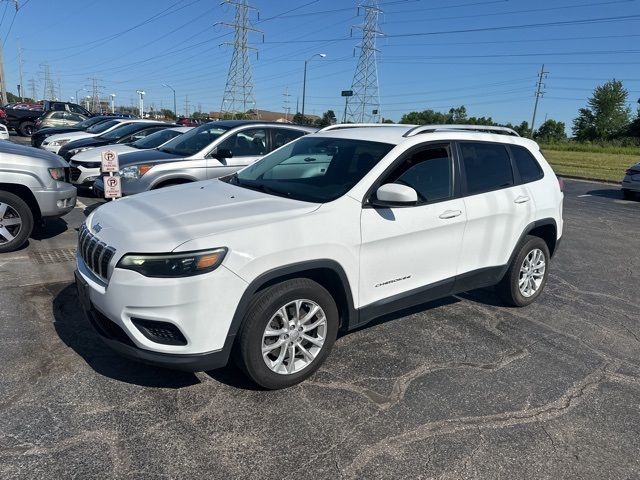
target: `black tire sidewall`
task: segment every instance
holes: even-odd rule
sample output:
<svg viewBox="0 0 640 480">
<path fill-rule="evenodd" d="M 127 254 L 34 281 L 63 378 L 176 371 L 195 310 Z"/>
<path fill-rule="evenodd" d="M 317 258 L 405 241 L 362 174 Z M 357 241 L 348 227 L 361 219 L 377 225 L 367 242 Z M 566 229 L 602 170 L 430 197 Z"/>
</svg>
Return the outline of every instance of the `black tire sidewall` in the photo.
<svg viewBox="0 0 640 480">
<path fill-rule="evenodd" d="M 22 228 L 18 235 L 11 241 L 5 244 L 0 245 L 0 253 L 16 250 L 24 244 L 31 234 L 33 229 L 33 215 L 27 203 L 15 194 L 8 192 L 0 191 L 0 202 L 5 203 L 9 205 L 18 212 L 22 220 Z"/>
<path fill-rule="evenodd" d="M 534 302 L 541 294 L 547 282 L 549 271 L 549 265 L 550 253 L 547 244 L 543 239 L 533 236 L 527 236 L 524 241 L 512 263 L 509 270 L 508 283 L 510 299 L 515 306 L 525 306 Z M 519 281 L 519 274 L 521 266 L 526 256 L 534 249 L 539 249 L 543 252 L 545 259 L 545 273 L 541 284 L 537 291 L 530 297 L 526 297 L 521 293 L 518 285 Z"/>
<path fill-rule="evenodd" d="M 277 389 L 284 388 L 297 384 L 312 375 L 322 364 L 329 354 L 337 336 L 339 320 L 338 311 L 334 300 L 327 290 L 315 282 L 305 279 L 295 279 L 270 287 L 259 294 L 250 305 L 240 334 L 238 358 L 241 367 L 245 372 L 258 386 L 268 389 Z M 280 307 L 296 299 L 307 299 L 316 302 L 324 310 L 327 320 L 327 332 L 323 348 L 311 364 L 301 371 L 290 375 L 277 374 L 269 369 L 262 358 L 262 337 L 267 323 Z"/>
<path fill-rule="evenodd" d="M 19 131 L 22 136 L 29 136 L 34 132 L 35 124 L 32 122 L 25 122 L 20 125 L 19 130 Z M 29 126 L 31 129 L 31 134 L 26 131 Z"/>
</svg>

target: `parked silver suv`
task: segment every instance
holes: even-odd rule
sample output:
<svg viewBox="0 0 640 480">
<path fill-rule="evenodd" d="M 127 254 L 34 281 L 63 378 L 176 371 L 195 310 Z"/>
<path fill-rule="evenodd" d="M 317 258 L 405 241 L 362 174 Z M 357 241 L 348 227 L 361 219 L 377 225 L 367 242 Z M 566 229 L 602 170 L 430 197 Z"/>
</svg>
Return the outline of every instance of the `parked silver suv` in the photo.
<svg viewBox="0 0 640 480">
<path fill-rule="evenodd" d="M 47 217 L 56 217 L 64 215 L 74 208 L 76 201 L 76 188 L 69 183 L 69 168 L 67 163 L 58 155 L 31 147 L 18 145 L 5 141 L 0 141 L 0 253 L 15 250 L 22 246 L 31 234 L 35 222 Z"/>
<path fill-rule="evenodd" d="M 204 124 L 178 137 L 159 148 L 145 151 L 128 153 L 120 156 L 119 161 L 123 195 L 125 196 L 167 186 L 220 177 L 233 173 L 241 168 L 254 162 L 270 152 L 304 135 L 316 132 L 316 128 L 272 122 L 246 121 L 217 121 Z M 103 197 L 104 187 L 102 179 L 99 177 L 94 184 L 94 191 L 97 196 Z"/>
</svg>

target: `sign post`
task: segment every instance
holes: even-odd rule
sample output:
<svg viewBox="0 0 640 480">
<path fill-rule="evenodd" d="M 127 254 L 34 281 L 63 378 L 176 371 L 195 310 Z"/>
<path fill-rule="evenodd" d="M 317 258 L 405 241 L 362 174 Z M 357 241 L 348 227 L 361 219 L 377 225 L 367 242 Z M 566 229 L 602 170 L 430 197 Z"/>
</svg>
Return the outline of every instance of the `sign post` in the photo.
<svg viewBox="0 0 640 480">
<path fill-rule="evenodd" d="M 104 190 L 104 196 L 113 200 L 122 196 L 121 185 L 121 178 L 113 174 L 119 172 L 119 163 L 118 154 L 110 149 L 101 153 L 101 171 L 104 173 L 108 173 L 108 175 L 103 176 Z"/>
<path fill-rule="evenodd" d="M 343 123 L 346 123 L 347 108 L 348 102 L 348 98 L 354 95 L 352 90 L 345 90 L 341 92 L 341 96 L 345 97 L 345 106 L 343 118 Z"/>
</svg>

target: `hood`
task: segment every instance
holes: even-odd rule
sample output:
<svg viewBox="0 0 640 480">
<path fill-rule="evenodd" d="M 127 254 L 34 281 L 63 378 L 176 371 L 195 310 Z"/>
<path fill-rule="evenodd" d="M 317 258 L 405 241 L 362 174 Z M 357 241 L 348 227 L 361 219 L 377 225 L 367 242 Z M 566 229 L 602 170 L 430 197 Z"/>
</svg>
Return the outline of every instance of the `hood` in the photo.
<svg viewBox="0 0 640 480">
<path fill-rule="evenodd" d="M 101 156 L 102 152 L 109 150 L 113 151 L 119 154 L 119 155 L 124 153 L 138 151 L 137 149 L 126 144 L 112 144 L 97 147 L 93 149 L 78 153 L 73 157 L 73 161 L 82 162 L 101 162 Z"/>
<path fill-rule="evenodd" d="M 98 135 L 82 131 L 73 131 L 54 135 L 48 137 L 44 142 L 50 143 L 54 141 L 65 139 L 69 139 L 69 141 L 79 140 L 77 139 L 92 137 Z"/>
<path fill-rule="evenodd" d="M 100 206 L 87 220 L 87 224 L 92 232 L 97 234 L 100 239 L 123 254 L 129 252 L 147 253 L 172 251 L 187 241 L 218 234 L 227 231 L 252 227 L 260 224 L 271 223 L 312 212 L 321 205 L 278 197 L 228 184 L 219 180 L 209 180 L 170 187 L 123 198 Z"/>
<path fill-rule="evenodd" d="M 10 142 L 2 142 L 0 145 L 0 154 L 5 155 L 14 155 L 28 157 L 32 159 L 38 159 L 48 163 L 53 167 L 58 166 L 65 167 L 69 166 L 61 157 L 53 153 L 40 149 L 28 146 L 21 145 Z"/>
<path fill-rule="evenodd" d="M 138 150 L 126 153 L 126 154 L 119 158 L 119 164 L 122 169 L 123 166 L 141 163 L 151 163 L 167 161 L 172 161 L 183 158 L 181 156 L 163 152 L 157 149 L 151 149 L 147 150 Z"/>
<path fill-rule="evenodd" d="M 110 142 L 97 136 L 93 137 L 88 137 L 72 140 L 62 147 L 67 151 L 76 148 L 84 147 L 89 146 L 99 146 L 106 145 Z"/>
</svg>

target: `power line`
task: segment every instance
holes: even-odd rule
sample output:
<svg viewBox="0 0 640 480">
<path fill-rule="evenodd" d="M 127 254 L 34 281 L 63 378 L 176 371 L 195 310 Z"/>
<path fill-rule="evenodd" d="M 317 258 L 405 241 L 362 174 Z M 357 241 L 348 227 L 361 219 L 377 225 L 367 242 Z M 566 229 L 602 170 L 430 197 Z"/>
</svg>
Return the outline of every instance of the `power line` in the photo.
<svg viewBox="0 0 640 480">
<path fill-rule="evenodd" d="M 539 99 L 545 94 L 544 89 L 545 85 L 542 81 L 547 77 L 548 73 L 544 69 L 544 64 L 543 64 L 539 73 L 538 80 L 536 84 L 535 101 L 532 120 L 530 130 L 530 138 L 533 138 L 533 134 L 535 126 L 535 122 L 538 105 Z"/>
</svg>

